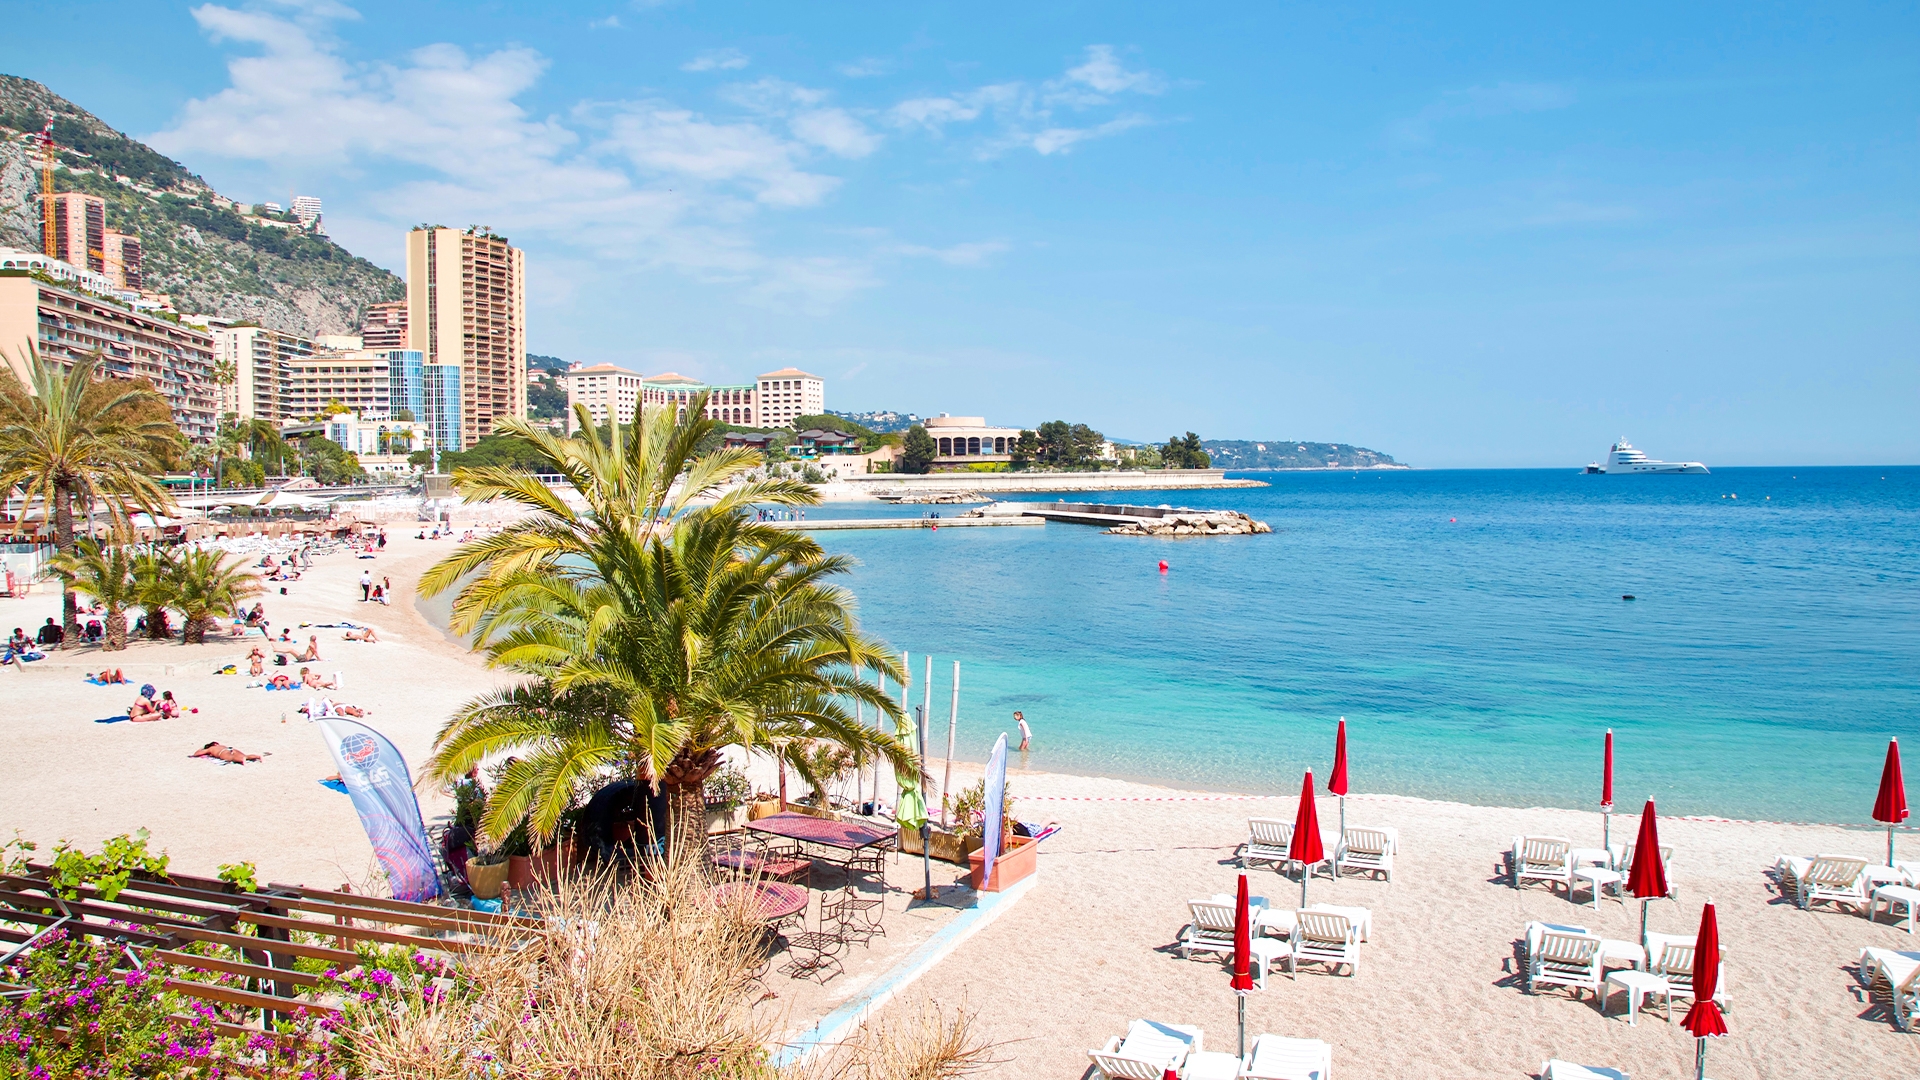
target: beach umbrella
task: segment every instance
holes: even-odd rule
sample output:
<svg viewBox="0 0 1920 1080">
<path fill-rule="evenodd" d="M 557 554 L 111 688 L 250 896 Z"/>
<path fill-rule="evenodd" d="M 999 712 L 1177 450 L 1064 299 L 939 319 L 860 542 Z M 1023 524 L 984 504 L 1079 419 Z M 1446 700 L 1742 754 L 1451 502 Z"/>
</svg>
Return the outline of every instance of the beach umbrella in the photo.
<svg viewBox="0 0 1920 1080">
<path fill-rule="evenodd" d="M 1236 996 L 1238 1008 L 1240 1057 L 1245 1058 L 1246 1042 L 1245 1000 L 1254 987 L 1251 975 L 1251 924 L 1247 878 L 1243 871 L 1238 878 L 1235 926 L 1235 940 L 1231 988 Z"/>
<path fill-rule="evenodd" d="M 1880 786 L 1873 812 L 1874 820 L 1886 823 L 1888 827 L 1888 865 L 1892 866 L 1894 862 L 1894 827 L 1908 817 L 1909 812 L 1905 795 L 1897 739 L 1890 739 Z"/>
<path fill-rule="evenodd" d="M 908 722 L 904 718 L 897 724 L 896 734 L 915 763 L 911 772 L 896 771 L 897 796 L 894 819 L 902 828 L 917 831 L 921 837 L 925 883 L 924 899 L 932 899 L 929 847 L 930 843 L 924 799 L 924 762 L 920 752 L 925 740 L 920 730 L 924 725 L 924 711 L 916 709 L 917 723 Z"/>
<path fill-rule="evenodd" d="M 1696 1080 L 1704 1080 L 1704 1063 L 1706 1040 L 1713 1037 L 1723 1037 L 1729 1033 L 1715 999 L 1720 962 L 1715 905 L 1710 901 L 1704 905 L 1695 947 L 1694 964 L 1694 1002 L 1682 1025 L 1696 1037 Z"/>
<path fill-rule="evenodd" d="M 1645 948 L 1647 937 L 1647 908 L 1652 899 L 1665 897 L 1669 892 L 1658 840 L 1655 801 L 1650 797 L 1646 803 L 1638 836 L 1632 865 L 1629 869 L 1627 884 L 1629 891 L 1642 901 L 1642 919 L 1641 944 Z"/>
<path fill-rule="evenodd" d="M 1343 843 L 1345 830 L 1344 817 L 1344 800 L 1349 791 L 1346 729 L 1344 717 L 1340 717 L 1338 726 L 1333 767 L 1327 787 L 1329 792 L 1339 797 L 1340 829 L 1340 836 Z"/>
<path fill-rule="evenodd" d="M 1608 728 L 1605 735 L 1605 743 L 1603 767 L 1603 785 L 1601 799 L 1601 810 L 1603 814 L 1603 846 L 1608 852 L 1609 866 L 1611 866 L 1610 821 L 1613 810 L 1614 748 L 1613 732 Z"/>
<path fill-rule="evenodd" d="M 1306 907 L 1307 883 L 1311 867 L 1326 858 L 1318 824 L 1315 806 L 1315 794 L 1312 774 L 1309 769 L 1305 774 L 1296 820 L 1289 848 L 1289 859 L 1301 864 L 1301 907 Z"/>
</svg>

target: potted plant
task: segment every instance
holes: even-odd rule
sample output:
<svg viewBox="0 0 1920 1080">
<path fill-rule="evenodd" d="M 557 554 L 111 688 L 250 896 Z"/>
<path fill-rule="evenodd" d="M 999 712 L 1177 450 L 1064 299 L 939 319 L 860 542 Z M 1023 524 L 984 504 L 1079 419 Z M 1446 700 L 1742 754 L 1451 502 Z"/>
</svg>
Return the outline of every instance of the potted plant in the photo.
<svg viewBox="0 0 1920 1080">
<path fill-rule="evenodd" d="M 735 830 L 741 827 L 745 819 L 744 803 L 752 794 L 752 786 L 744 772 L 736 766 L 729 766 L 714 773 L 705 781 L 704 790 L 706 828 L 709 833 Z"/>
<path fill-rule="evenodd" d="M 1003 791 L 999 852 L 990 868 L 987 864 L 984 848 L 985 806 L 985 779 L 957 795 L 954 802 L 955 816 L 966 836 L 980 839 L 979 848 L 970 851 L 967 857 L 971 871 L 970 881 L 974 890 L 982 892 L 998 892 L 1033 874 L 1037 867 L 1037 849 L 1032 839 L 1013 835 L 1012 799 L 1010 793 Z"/>
<path fill-rule="evenodd" d="M 529 819 L 522 819 L 501 843 L 501 851 L 507 858 L 507 884 L 517 891 L 525 890 L 533 884 L 532 849 Z"/>
<path fill-rule="evenodd" d="M 541 883 L 550 885 L 557 881 L 561 873 L 575 866 L 576 846 L 574 839 L 584 815 L 585 805 L 575 805 L 563 812 L 553 838 L 536 852 L 532 859 L 534 878 Z"/>
<path fill-rule="evenodd" d="M 466 866 L 468 884 L 475 898 L 483 900 L 495 900 L 499 898 L 508 876 L 508 857 L 503 850 L 477 851 L 469 857 Z"/>
<path fill-rule="evenodd" d="M 969 856 L 984 845 L 978 826 L 981 806 L 984 802 L 984 781 L 941 801 L 947 817 L 956 826 L 950 831 L 930 823 L 924 848 L 929 857 L 963 866 L 969 865 Z M 901 829 L 902 852 L 912 854 L 922 854 L 923 846 L 918 830 Z"/>
</svg>

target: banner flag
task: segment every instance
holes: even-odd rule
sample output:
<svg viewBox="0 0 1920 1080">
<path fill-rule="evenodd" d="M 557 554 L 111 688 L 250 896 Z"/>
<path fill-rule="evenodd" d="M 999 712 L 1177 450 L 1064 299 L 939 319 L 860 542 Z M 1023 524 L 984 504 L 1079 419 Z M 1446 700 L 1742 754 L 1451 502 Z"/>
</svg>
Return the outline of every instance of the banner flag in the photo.
<svg viewBox="0 0 1920 1080">
<path fill-rule="evenodd" d="M 344 717 L 326 717 L 317 721 L 378 859 L 387 874 L 393 899 L 422 903 L 442 895 L 440 881 L 406 763 L 391 742 L 368 726 Z"/>
<path fill-rule="evenodd" d="M 986 804 L 983 809 L 985 876 L 993 873 L 994 860 L 1001 854 L 1001 838 L 1006 825 L 1004 819 L 1004 798 L 1006 779 L 1007 736 L 1002 732 L 993 748 L 986 769 L 985 800 Z"/>
</svg>

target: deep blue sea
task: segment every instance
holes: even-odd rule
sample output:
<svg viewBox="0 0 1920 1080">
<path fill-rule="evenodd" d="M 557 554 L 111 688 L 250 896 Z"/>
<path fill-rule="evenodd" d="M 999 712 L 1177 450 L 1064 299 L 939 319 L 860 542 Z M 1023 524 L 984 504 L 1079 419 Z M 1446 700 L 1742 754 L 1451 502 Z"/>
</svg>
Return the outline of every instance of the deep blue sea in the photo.
<svg viewBox="0 0 1920 1080">
<path fill-rule="evenodd" d="M 1616 730 L 1617 802 L 1628 811 L 1651 793 L 1665 812 L 1779 820 L 1866 822 L 1890 735 L 1920 750 L 1920 467 L 1719 469 L 1709 476 L 1605 477 L 1565 470 L 1253 473 L 1270 488 L 1126 494 L 1126 502 L 1241 510 L 1274 526 L 1271 536 L 1166 540 L 1108 536 L 1087 526 L 816 533 L 825 547 L 860 561 L 850 577 L 865 628 L 912 655 L 916 681 L 932 655 L 935 749 L 943 750 L 953 660 L 962 662 L 958 756 L 979 761 L 1019 708 L 1035 730 L 1030 766 L 1252 792 L 1297 791 L 1303 768 L 1328 769 L 1337 717 L 1348 720 L 1353 789 L 1498 805 L 1590 807 L 1598 803 L 1603 730 Z M 815 507 L 808 516 L 922 515 L 932 507 Z"/>
</svg>

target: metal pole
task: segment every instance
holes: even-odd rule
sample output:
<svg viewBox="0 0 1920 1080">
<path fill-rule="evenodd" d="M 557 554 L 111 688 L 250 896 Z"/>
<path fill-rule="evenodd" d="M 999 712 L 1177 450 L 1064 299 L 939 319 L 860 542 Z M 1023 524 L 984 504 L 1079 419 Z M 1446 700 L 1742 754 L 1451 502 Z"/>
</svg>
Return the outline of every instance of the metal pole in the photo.
<svg viewBox="0 0 1920 1080">
<path fill-rule="evenodd" d="M 1609 869 L 1619 869 L 1612 866 L 1613 860 L 1610 839 L 1610 824 L 1612 812 L 1610 807 L 1603 811 L 1603 846 L 1607 853 L 1607 860 Z"/>
<path fill-rule="evenodd" d="M 1243 1060 L 1246 1054 L 1246 1043 L 1245 1034 L 1246 1030 L 1245 1011 L 1245 1004 L 1246 998 L 1244 994 L 1237 994 L 1239 1027 L 1239 1054 Z"/>
<path fill-rule="evenodd" d="M 957 713 L 960 689 L 960 663 L 956 660 L 953 665 L 953 679 L 950 709 L 950 724 L 942 786 L 942 818 L 943 824 L 947 823 L 947 804 L 946 793 L 950 790 L 951 772 L 951 765 L 955 743 L 957 724 Z"/>
<path fill-rule="evenodd" d="M 1704 1080 L 1704 1054 L 1706 1039 L 1702 1038 L 1696 1040 L 1696 1080 Z"/>
<path fill-rule="evenodd" d="M 921 757 L 922 791 L 923 801 L 927 802 L 926 810 L 930 815 L 934 808 L 930 800 L 929 784 L 925 781 L 931 779 L 926 775 L 925 762 L 928 749 L 926 725 L 926 718 L 931 713 L 931 679 L 933 658 L 929 655 L 925 658 L 923 688 L 923 699 L 920 716 L 919 745 Z"/>
<path fill-rule="evenodd" d="M 854 801 L 855 813 L 860 812 L 862 801 L 862 794 L 864 786 L 865 769 L 856 766 L 854 770 L 856 782 L 856 797 Z M 854 702 L 855 706 L 856 727 L 864 728 L 864 721 L 861 702 L 856 698 Z"/>
<path fill-rule="evenodd" d="M 922 843 L 923 869 L 925 880 L 924 899 L 931 901 L 934 895 L 932 890 L 930 866 L 930 825 L 925 806 L 926 776 L 924 764 L 924 754 L 926 733 L 925 708 L 917 710 L 916 722 L 920 752 L 915 766 L 919 769 L 922 800 L 922 824 L 919 831 Z"/>
<path fill-rule="evenodd" d="M 1642 903 L 1642 914 L 1640 940 L 1643 950 L 1646 948 L 1647 940 L 1647 929 L 1648 907 L 1651 901 L 1643 898 Z"/>
<path fill-rule="evenodd" d="M 1894 862 L 1895 856 L 1895 843 L 1894 826 L 1889 823 L 1888 830 L 1888 856 L 1887 865 L 1892 868 L 1895 864 Z"/>
</svg>

